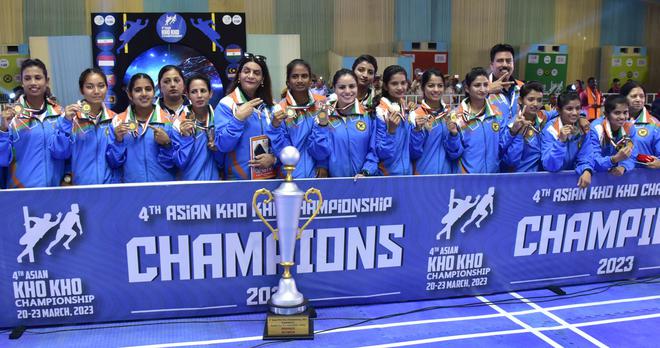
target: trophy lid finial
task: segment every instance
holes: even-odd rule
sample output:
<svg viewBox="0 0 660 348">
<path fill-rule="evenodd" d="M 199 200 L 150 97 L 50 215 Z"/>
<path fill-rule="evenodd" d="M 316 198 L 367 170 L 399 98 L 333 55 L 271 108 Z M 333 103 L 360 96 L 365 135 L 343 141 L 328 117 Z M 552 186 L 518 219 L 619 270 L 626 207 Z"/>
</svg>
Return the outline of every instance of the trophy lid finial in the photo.
<svg viewBox="0 0 660 348">
<path fill-rule="evenodd" d="M 300 154 L 297 148 L 293 146 L 287 146 L 281 151 L 280 156 L 280 161 L 282 162 L 284 170 L 286 171 L 286 177 L 285 181 L 289 182 L 293 181 L 292 174 L 300 158 Z"/>
<path fill-rule="evenodd" d="M 298 150 L 293 146 L 287 146 L 281 151 L 280 156 L 280 160 L 284 166 L 296 166 L 300 158 L 300 154 Z"/>
</svg>

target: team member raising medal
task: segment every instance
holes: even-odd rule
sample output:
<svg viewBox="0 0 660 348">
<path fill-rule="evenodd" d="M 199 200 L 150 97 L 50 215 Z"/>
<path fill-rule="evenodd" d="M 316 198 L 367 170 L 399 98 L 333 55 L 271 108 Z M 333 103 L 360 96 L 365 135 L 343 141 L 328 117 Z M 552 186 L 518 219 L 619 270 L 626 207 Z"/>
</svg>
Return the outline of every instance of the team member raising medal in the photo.
<svg viewBox="0 0 660 348">
<path fill-rule="evenodd" d="M 456 173 L 457 169 L 455 161 L 451 161 L 448 157 L 445 148 L 447 138 L 449 134 L 446 121 L 448 113 L 447 107 L 442 101 L 445 85 L 444 77 L 437 69 L 429 69 L 422 74 L 421 83 L 423 98 L 421 105 L 411 114 L 415 126 L 411 134 L 411 158 L 414 162 L 414 174 L 445 174 Z"/>
<path fill-rule="evenodd" d="M 0 126 L 0 166 L 9 168 L 7 183 L 7 188 L 17 188 L 59 186 L 64 174 L 65 161 L 51 156 L 51 149 L 49 145 L 54 134 L 58 118 L 62 111 L 61 107 L 50 97 L 48 87 L 49 79 L 47 70 L 43 62 L 38 59 L 27 59 L 21 65 L 20 74 L 24 95 L 21 95 L 15 104 L 3 110 Z"/>
<path fill-rule="evenodd" d="M 318 162 L 327 164 L 330 177 L 352 177 L 376 175 L 378 171 L 378 158 L 375 152 L 375 122 L 357 99 L 357 78 L 351 70 L 341 69 L 334 74 L 333 83 L 337 99 L 327 111 L 323 111 L 318 114 L 318 119 L 312 130 L 309 150 L 313 158 Z"/>
<path fill-rule="evenodd" d="M 551 172 L 556 172 L 562 170 L 575 170 L 579 177 L 577 185 L 581 188 L 585 188 L 590 185 L 593 168 L 592 148 L 588 134 L 584 133 L 578 122 L 580 115 L 581 105 L 579 96 L 573 92 L 569 92 L 559 96 L 557 104 L 559 111 L 559 117 L 552 120 L 542 133 L 542 157 L 541 157 L 543 168 Z"/>
<path fill-rule="evenodd" d="M 238 74 L 227 89 L 227 95 L 220 101 L 215 110 L 216 136 L 215 140 L 219 150 L 225 154 L 224 158 L 225 178 L 229 180 L 270 179 L 276 177 L 276 171 L 275 167 L 276 159 L 271 150 L 270 142 L 265 133 L 271 121 L 273 102 L 271 91 L 271 82 L 264 56 L 247 53 L 239 63 Z"/>
<path fill-rule="evenodd" d="M 209 101 L 213 94 L 210 85 L 210 81 L 206 75 L 197 74 L 189 78 L 186 82 L 186 86 L 191 104 L 183 111 L 173 125 L 175 130 L 172 134 L 172 140 L 174 144 L 174 161 L 181 171 L 181 180 L 218 180 L 220 176 L 220 169 L 223 163 L 223 155 L 218 151 L 215 141 L 214 113 L 209 105 Z"/>
<path fill-rule="evenodd" d="M 168 114 L 154 103 L 154 83 L 148 74 L 138 73 L 131 77 L 127 91 L 131 104 L 125 111 L 114 118 L 110 133 L 110 140 L 106 154 L 107 161 L 112 168 L 123 170 L 123 182 L 146 182 L 169 181 L 174 180 L 176 171 L 174 166 L 171 136 L 173 130 Z"/>
<path fill-rule="evenodd" d="M 107 163 L 105 154 L 109 139 L 109 129 L 115 113 L 111 110 L 107 109 L 104 103 L 108 88 L 106 75 L 99 68 L 90 68 L 82 72 L 79 79 L 79 88 L 83 99 L 66 107 L 63 116 L 58 119 L 57 128 L 53 138 L 53 157 L 63 159 L 71 159 L 72 179 L 73 184 L 81 185 L 111 183 L 119 183 L 121 179 L 119 170 L 111 168 Z"/>
</svg>

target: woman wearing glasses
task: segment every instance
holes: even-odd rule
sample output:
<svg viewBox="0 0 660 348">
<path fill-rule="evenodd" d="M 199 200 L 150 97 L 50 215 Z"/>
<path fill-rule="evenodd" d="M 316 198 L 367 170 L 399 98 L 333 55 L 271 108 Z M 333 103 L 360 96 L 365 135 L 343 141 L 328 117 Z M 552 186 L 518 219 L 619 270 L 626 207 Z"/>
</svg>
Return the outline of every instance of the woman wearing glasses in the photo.
<svg viewBox="0 0 660 348">
<path fill-rule="evenodd" d="M 276 176 L 275 164 L 276 160 L 272 152 L 270 142 L 266 134 L 266 129 L 270 126 L 273 101 L 271 90 L 271 81 L 265 61 L 265 57 L 246 53 L 239 63 L 238 74 L 228 87 L 226 96 L 220 101 L 215 110 L 215 141 L 218 148 L 224 155 L 224 166 L 225 178 L 229 180 L 270 179 Z"/>
</svg>

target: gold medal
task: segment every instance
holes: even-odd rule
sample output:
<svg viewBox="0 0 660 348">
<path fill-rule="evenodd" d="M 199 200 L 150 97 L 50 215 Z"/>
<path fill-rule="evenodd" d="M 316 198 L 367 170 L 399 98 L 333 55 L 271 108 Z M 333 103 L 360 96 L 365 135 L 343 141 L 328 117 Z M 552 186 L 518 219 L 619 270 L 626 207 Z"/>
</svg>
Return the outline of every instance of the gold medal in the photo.
<svg viewBox="0 0 660 348">
<path fill-rule="evenodd" d="M 128 126 L 129 131 L 133 132 L 137 132 L 138 128 L 138 123 L 135 121 L 128 121 L 124 123 Z"/>
<path fill-rule="evenodd" d="M 295 118 L 297 114 L 295 110 L 291 108 L 287 108 L 286 111 L 287 118 Z"/>
<path fill-rule="evenodd" d="M 620 141 L 616 143 L 615 147 L 617 151 L 619 151 L 630 146 L 632 146 L 632 142 L 630 138 L 626 136 L 624 136 Z"/>
<path fill-rule="evenodd" d="M 12 105 L 11 107 L 15 113 L 16 116 L 18 116 L 22 115 L 24 110 L 23 106 L 19 103 Z"/>
<path fill-rule="evenodd" d="M 527 133 L 527 137 L 532 137 L 534 134 L 534 130 L 532 129 L 528 129 Z"/>
<path fill-rule="evenodd" d="M 325 110 L 321 110 L 317 115 L 318 120 L 324 120 L 328 118 L 328 115 L 326 111 Z"/>
<path fill-rule="evenodd" d="M 87 103 L 83 102 L 81 109 L 83 114 L 86 115 L 88 115 L 91 111 L 91 105 Z"/>
</svg>

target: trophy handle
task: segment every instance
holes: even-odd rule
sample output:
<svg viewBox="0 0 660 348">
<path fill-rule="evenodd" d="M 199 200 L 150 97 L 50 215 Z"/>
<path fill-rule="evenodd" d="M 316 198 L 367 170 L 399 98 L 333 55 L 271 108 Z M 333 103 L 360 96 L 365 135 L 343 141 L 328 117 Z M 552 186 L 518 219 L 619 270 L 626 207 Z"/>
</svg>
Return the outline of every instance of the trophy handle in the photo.
<svg viewBox="0 0 660 348">
<path fill-rule="evenodd" d="M 311 201 L 308 196 L 311 194 L 315 194 L 317 195 L 319 199 L 319 203 L 313 213 L 303 226 L 299 228 L 298 233 L 296 239 L 300 239 L 303 231 L 308 225 L 317 215 L 319 213 L 323 203 L 323 199 L 322 196 L 321 191 L 317 189 L 312 187 L 312 188 L 308 189 L 305 194 L 304 196 L 304 200 L 309 203 L 311 203 Z"/>
<path fill-rule="evenodd" d="M 259 196 L 264 195 L 268 196 L 268 198 L 262 202 L 266 204 L 269 203 L 274 199 L 270 191 L 264 188 L 258 190 L 254 192 L 253 198 L 252 205 L 257 215 L 273 234 L 274 236 L 274 240 L 278 240 L 278 233 L 277 229 L 274 229 L 270 223 L 266 220 L 260 211 L 257 207 L 257 200 Z"/>
</svg>

